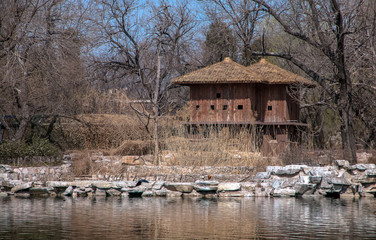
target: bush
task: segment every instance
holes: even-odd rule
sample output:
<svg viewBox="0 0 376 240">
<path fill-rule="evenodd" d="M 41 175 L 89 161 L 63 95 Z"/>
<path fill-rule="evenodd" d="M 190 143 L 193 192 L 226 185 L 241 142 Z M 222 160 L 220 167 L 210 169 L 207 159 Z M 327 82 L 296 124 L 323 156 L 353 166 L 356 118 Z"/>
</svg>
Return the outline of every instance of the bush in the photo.
<svg viewBox="0 0 376 240">
<path fill-rule="evenodd" d="M 34 156 L 55 156 L 59 154 L 59 150 L 56 146 L 51 143 L 46 139 L 41 138 L 37 137 L 33 137 L 30 141 L 16 142 L 7 140 L 2 142 L 0 145 L 0 158 L 14 158 Z"/>
</svg>

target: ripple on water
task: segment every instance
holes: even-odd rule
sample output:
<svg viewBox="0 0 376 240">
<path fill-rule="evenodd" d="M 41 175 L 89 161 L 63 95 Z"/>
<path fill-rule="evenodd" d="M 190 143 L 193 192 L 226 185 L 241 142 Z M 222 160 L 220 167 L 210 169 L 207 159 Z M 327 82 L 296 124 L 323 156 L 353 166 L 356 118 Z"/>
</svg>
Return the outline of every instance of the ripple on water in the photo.
<svg viewBox="0 0 376 240">
<path fill-rule="evenodd" d="M 12 197 L 0 199 L 0 239 L 152 239 L 248 239 L 252 238 L 275 239 L 372 239 L 376 238 L 376 199 L 372 198 L 360 199 L 343 199 L 309 198 L 298 199 L 292 198 L 239 198 L 217 199 L 187 198 L 136 198 L 132 199 L 106 198 L 43 198 L 21 199 Z"/>
</svg>

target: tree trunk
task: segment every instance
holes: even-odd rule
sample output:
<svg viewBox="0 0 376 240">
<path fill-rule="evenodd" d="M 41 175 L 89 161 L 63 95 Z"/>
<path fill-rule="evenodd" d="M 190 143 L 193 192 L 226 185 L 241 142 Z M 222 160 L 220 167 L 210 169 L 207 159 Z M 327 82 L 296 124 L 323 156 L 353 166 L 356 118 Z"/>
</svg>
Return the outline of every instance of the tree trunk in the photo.
<svg viewBox="0 0 376 240">
<path fill-rule="evenodd" d="M 159 111 L 158 98 L 159 94 L 160 74 L 160 46 L 158 47 L 157 66 L 157 74 L 155 86 L 153 99 L 154 111 L 154 153 L 157 166 L 158 165 L 160 165 L 159 152 L 159 140 L 158 127 L 159 121 L 158 123 L 159 117 Z"/>
</svg>

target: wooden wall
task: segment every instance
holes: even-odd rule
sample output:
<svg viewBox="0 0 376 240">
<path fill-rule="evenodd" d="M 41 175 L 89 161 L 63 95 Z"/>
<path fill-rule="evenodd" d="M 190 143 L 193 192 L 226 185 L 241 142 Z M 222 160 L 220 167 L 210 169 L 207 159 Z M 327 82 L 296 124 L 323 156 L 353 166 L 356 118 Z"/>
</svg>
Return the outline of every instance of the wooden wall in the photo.
<svg viewBox="0 0 376 240">
<path fill-rule="evenodd" d="M 190 102 L 191 106 L 190 110 L 191 122 L 250 122 L 254 121 L 267 122 L 285 122 L 293 120 L 297 121 L 299 118 L 299 105 L 293 101 L 286 91 L 287 85 L 248 84 L 199 84 L 195 85 L 190 85 Z"/>
</svg>

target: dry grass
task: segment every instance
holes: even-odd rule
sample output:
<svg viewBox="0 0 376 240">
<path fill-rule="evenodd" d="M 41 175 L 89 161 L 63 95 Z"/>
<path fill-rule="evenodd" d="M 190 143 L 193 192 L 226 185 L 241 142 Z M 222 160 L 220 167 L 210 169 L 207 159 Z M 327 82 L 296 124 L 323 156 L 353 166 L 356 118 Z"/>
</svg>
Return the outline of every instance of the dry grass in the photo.
<svg viewBox="0 0 376 240">
<path fill-rule="evenodd" d="M 171 129 L 163 141 L 163 150 L 164 161 L 166 165 L 199 166 L 255 166 L 262 165 L 262 157 L 260 153 L 256 148 L 254 142 L 254 133 L 250 130 L 246 128 L 240 129 L 225 127 L 221 129 L 211 128 L 202 128 L 197 130 L 200 134 L 193 136 L 189 135 L 185 126 L 182 125 Z"/>
<path fill-rule="evenodd" d="M 142 124 L 135 120 L 135 116 L 130 115 L 108 114 L 89 114 L 76 116 L 76 119 L 68 119 L 61 123 L 56 131 L 60 131 L 60 136 L 64 136 L 61 142 L 67 142 L 67 149 L 105 149 L 108 151 L 112 150 L 116 153 L 133 154 L 144 154 L 148 152 L 148 143 L 150 136 L 147 132 Z"/>
</svg>

